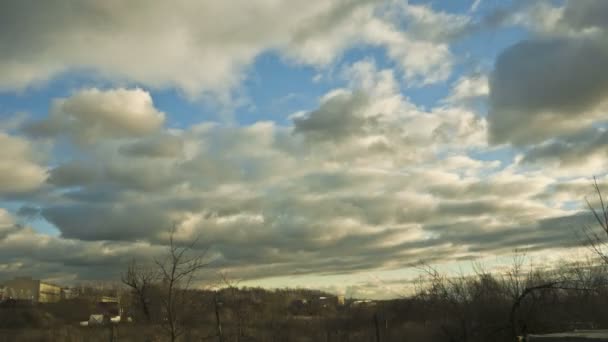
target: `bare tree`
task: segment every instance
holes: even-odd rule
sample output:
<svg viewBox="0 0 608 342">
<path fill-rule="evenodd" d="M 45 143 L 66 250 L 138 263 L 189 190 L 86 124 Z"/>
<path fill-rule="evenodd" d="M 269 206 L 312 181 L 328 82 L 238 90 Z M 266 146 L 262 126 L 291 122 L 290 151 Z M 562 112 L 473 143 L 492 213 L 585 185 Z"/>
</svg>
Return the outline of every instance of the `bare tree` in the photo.
<svg viewBox="0 0 608 342">
<path fill-rule="evenodd" d="M 246 338 L 246 328 L 248 319 L 251 315 L 251 307 L 250 299 L 247 292 L 239 290 L 239 285 L 243 279 L 235 280 L 230 279 L 225 272 L 220 272 L 220 276 L 225 288 L 225 291 L 229 294 L 228 302 L 232 312 L 236 327 L 236 341 L 238 342 L 245 338 Z"/>
<path fill-rule="evenodd" d="M 604 200 L 603 195 L 595 176 L 594 178 L 593 185 L 600 208 L 596 208 L 587 198 L 585 199 L 589 210 L 593 215 L 599 227 L 599 233 L 598 229 L 594 229 L 588 225 L 583 225 L 583 230 L 587 238 L 590 247 L 595 253 L 604 263 L 608 264 L 607 242 L 608 240 L 608 205 Z"/>
<path fill-rule="evenodd" d="M 191 294 L 190 287 L 198 272 L 209 264 L 206 254 L 207 250 L 195 254 L 198 238 L 187 244 L 180 244 L 174 240 L 176 228 L 172 227 L 169 232 L 169 242 L 166 253 L 162 258 L 155 258 L 152 266 L 146 267 L 133 260 L 129 265 L 126 272 L 122 276 L 122 282 L 131 288 L 147 322 L 156 321 L 157 314 L 150 305 L 153 296 L 160 308 L 159 322 L 161 328 L 168 336 L 170 341 L 174 342 L 185 332 L 184 321 L 190 305 Z"/>
<path fill-rule="evenodd" d="M 166 257 L 154 260 L 158 267 L 161 279 L 161 287 L 163 295 L 161 297 L 161 303 L 163 311 L 163 318 L 160 325 L 167 334 L 172 342 L 176 341 L 178 337 L 185 332 L 184 326 L 182 324 L 184 309 L 188 304 L 188 297 L 190 286 L 197 273 L 210 264 L 206 256 L 206 250 L 200 254 L 191 256 L 199 239 L 197 238 L 187 245 L 180 245 L 174 240 L 175 230 L 175 226 L 170 230 L 169 239 L 169 244 Z"/>
<path fill-rule="evenodd" d="M 152 319 L 150 307 L 150 292 L 155 283 L 158 279 L 158 272 L 153 269 L 145 267 L 139 264 L 134 260 L 132 260 L 127 269 L 126 273 L 122 274 L 121 279 L 122 283 L 131 288 L 136 300 L 142 311 L 145 319 L 147 322 L 151 322 Z"/>
</svg>

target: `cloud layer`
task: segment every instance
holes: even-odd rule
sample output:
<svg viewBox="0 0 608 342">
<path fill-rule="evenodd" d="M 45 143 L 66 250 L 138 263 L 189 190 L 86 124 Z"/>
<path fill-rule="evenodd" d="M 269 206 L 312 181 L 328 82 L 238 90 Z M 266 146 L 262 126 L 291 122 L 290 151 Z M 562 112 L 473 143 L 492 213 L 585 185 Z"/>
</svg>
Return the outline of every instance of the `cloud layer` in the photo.
<svg viewBox="0 0 608 342">
<path fill-rule="evenodd" d="M 589 219 L 577 203 L 592 192 L 588 178 L 594 174 L 605 184 L 606 98 L 608 91 L 606 26 L 600 14 L 608 9 L 601 1 L 569 1 L 561 8 L 544 2 L 533 5 L 517 5 L 513 13 L 496 11 L 477 21 L 468 15 L 439 12 L 428 6 L 369 1 L 255 2 L 196 2 L 180 1 L 143 6 L 137 2 L 24 1 L 0 5 L 0 42 L 13 48 L 0 50 L 0 88 L 14 90 L 40 85 L 64 73 L 86 71 L 104 80 L 104 86 L 79 88 L 48 103 L 49 112 L 35 118 L 0 120 L 0 194 L 7 205 L 0 213 L 0 275 L 26 273 L 64 279 L 105 279 L 115 277 L 129 259 L 157 257 L 167 243 L 167 230 L 174 225 L 177 241 L 184 242 L 200 236 L 200 249 L 210 248 L 214 268 L 226 268 L 248 280 L 290 275 L 344 275 L 403 269 L 421 261 L 450 262 L 506 255 L 518 247 L 540 252 L 561 251 L 581 244 L 573 228 Z M 245 124 L 204 121 L 170 128 L 169 124 L 177 114 L 160 109 L 153 95 L 156 88 L 169 88 L 197 99 L 204 94 L 226 95 L 238 88 L 259 55 L 274 52 L 288 64 L 313 65 L 320 74 L 340 79 L 319 97 L 314 106 L 291 114 L 285 121 L 258 120 Z M 491 70 L 465 70 L 452 51 L 453 44 L 480 31 L 515 25 L 529 29 L 527 38 L 501 50 Z M 434 103 L 421 105 L 408 95 L 411 88 L 438 85 L 446 92 Z M 343 60 L 343 55 L 352 48 L 379 48 L 387 59 L 383 63 L 372 57 Z M 32 228 L 43 224 L 58 229 L 56 236 Z"/>
<path fill-rule="evenodd" d="M 344 69 L 351 86 L 333 90 L 320 98 L 319 108 L 293 116 L 292 124 L 284 127 L 268 121 L 241 127 L 204 123 L 179 130 L 157 127 L 164 117 L 154 106 L 148 93 L 139 89 L 83 90 L 56 102 L 48 119 L 24 125 L 31 135 L 32 125 L 44 126 L 60 115 L 69 115 L 70 129 L 59 130 L 71 137 L 71 147 L 81 151 L 50 168 L 39 199 L 31 201 L 37 209 L 30 213 L 53 224 L 60 231 L 60 237 L 45 237 L 39 253 L 48 253 L 67 244 L 104 270 L 112 263 L 117 267 L 134 253 L 157 253 L 165 241 L 168 228 L 175 224 L 179 241 L 187 241 L 201 235 L 202 247 L 211 246 L 217 267 L 231 268 L 252 279 L 287 274 L 348 274 L 374 269 L 393 269 L 412 265 L 423 259 L 438 261 L 483 257 L 525 246 L 534 250 L 572 245 L 570 224 L 554 218 L 573 214 L 540 198 L 557 180 L 502 167 L 500 161 L 476 160 L 466 155 L 468 150 L 485 146 L 485 120 L 463 106 L 438 107 L 430 111 L 420 109 L 401 95 L 393 71 L 380 69 L 371 61 L 361 61 Z M 14 239 L 35 239 L 39 234 L 21 227 L 5 237 L 6 244 Z M 99 246 L 115 252 L 91 252 L 91 246 Z M 127 246 L 146 246 L 142 251 L 130 252 Z M 45 139 L 49 136 L 33 135 L 31 139 Z M 59 257 L 58 263 L 75 263 Z"/>
<path fill-rule="evenodd" d="M 438 39 L 446 33 L 441 31 L 428 35 L 417 34 L 435 25 L 460 26 L 465 19 L 457 16 L 439 15 L 423 7 L 405 6 L 406 11 L 396 4 L 385 4 L 372 0 L 336 1 L 309 1 L 296 4 L 290 1 L 257 2 L 245 1 L 217 2 L 181 0 L 165 3 L 107 1 L 102 3 L 66 0 L 39 3 L 30 1 L 8 2 L 0 5 L 0 44 L 11 47 L 0 52 L 0 71 L 4 76 L 0 82 L 0 89 L 22 89 L 48 80 L 62 73 L 78 70 L 89 70 L 107 79 L 124 79 L 156 88 L 175 87 L 195 98 L 204 92 L 225 93 L 238 86 L 244 77 L 244 70 L 261 54 L 275 50 L 294 62 L 317 66 L 329 65 L 347 49 L 357 44 L 385 47 L 390 57 L 401 67 L 406 78 L 413 84 L 424 84 L 445 80 L 450 72 L 452 61 L 448 46 Z M 411 32 L 401 30 L 397 22 L 400 18 L 413 22 Z"/>
</svg>

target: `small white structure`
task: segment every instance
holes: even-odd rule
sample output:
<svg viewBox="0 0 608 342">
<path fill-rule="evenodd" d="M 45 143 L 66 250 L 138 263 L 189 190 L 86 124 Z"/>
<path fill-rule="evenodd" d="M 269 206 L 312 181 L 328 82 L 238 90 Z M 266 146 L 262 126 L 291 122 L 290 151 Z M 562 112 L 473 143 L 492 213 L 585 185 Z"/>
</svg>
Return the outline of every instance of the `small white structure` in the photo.
<svg viewBox="0 0 608 342">
<path fill-rule="evenodd" d="M 98 326 L 110 324 L 117 324 L 123 322 L 132 323 L 132 318 L 127 316 L 126 320 L 122 320 L 122 318 L 120 315 L 111 317 L 101 314 L 91 314 L 88 321 L 83 321 L 79 322 L 80 326 Z"/>
<path fill-rule="evenodd" d="M 520 340 L 527 342 L 576 342 L 580 341 L 599 342 L 608 342 L 608 330 L 576 330 L 571 332 L 549 334 L 535 335 L 536 334 L 529 335 L 525 338 Z"/>
<path fill-rule="evenodd" d="M 106 324 L 107 322 L 106 316 L 99 314 L 93 314 L 89 316 L 88 326 L 93 326 Z"/>
</svg>

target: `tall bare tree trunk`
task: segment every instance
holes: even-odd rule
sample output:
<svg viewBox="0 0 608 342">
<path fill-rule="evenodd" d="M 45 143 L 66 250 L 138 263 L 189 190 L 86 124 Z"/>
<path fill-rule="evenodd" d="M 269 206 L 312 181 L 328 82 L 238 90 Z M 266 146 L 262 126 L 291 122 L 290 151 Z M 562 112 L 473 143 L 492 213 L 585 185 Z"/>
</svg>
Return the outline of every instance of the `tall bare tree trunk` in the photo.
<svg viewBox="0 0 608 342">
<path fill-rule="evenodd" d="M 219 310 L 218 300 L 217 295 L 217 291 L 214 296 L 214 304 L 216 320 L 216 327 L 218 339 L 219 342 L 223 342 L 223 337 L 221 321 Z"/>
</svg>

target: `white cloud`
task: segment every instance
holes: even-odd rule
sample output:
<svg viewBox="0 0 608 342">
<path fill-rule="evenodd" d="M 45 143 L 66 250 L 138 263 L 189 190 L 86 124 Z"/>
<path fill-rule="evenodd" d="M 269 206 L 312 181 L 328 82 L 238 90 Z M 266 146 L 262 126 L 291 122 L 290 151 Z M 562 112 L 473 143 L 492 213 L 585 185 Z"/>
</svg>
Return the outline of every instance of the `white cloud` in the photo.
<svg viewBox="0 0 608 342">
<path fill-rule="evenodd" d="M 474 0 L 469 10 L 470 12 L 474 12 L 478 9 L 482 2 L 482 0 Z"/>
<path fill-rule="evenodd" d="M 155 107 L 149 93 L 140 89 L 123 89 L 101 90 L 94 88 L 79 91 L 68 98 L 56 100 L 53 105 L 52 111 L 47 119 L 32 123 L 26 126 L 26 131 L 33 135 L 42 137 L 66 134 L 80 142 L 91 143 L 103 138 L 140 136 L 156 132 L 160 129 L 164 122 L 164 113 L 158 111 Z"/>
<path fill-rule="evenodd" d="M 35 152 L 31 144 L 25 139 L 0 132 L 0 163 L 0 194 L 10 194 L 26 192 L 34 190 L 43 184 L 47 176 L 45 167 L 40 165 Z"/>
<path fill-rule="evenodd" d="M 376 45 L 386 48 L 390 56 L 401 66 L 406 77 L 413 84 L 426 84 L 445 79 L 451 70 L 451 56 L 445 43 L 437 42 L 437 35 L 419 36 L 427 30 L 402 31 L 386 14 L 392 8 L 375 1 L 308 1 L 295 4 L 291 1 L 243 1 L 219 2 L 179 0 L 168 3 L 150 3 L 139 0 L 127 4 L 119 1 L 96 2 L 34 3 L 25 2 L 3 3 L 0 8 L 0 44 L 11 47 L 0 52 L 0 71 L 4 76 L 0 82 L 0 90 L 20 89 L 49 80 L 63 72 L 89 70 L 106 79 L 133 82 L 154 88 L 177 88 L 194 98 L 208 92 L 224 95 L 239 86 L 249 65 L 263 52 L 276 52 L 294 61 L 317 66 L 329 65 L 349 48 L 358 45 Z M 463 21 L 459 17 L 433 13 L 426 8 L 423 15 L 413 8 L 411 18 L 425 27 L 448 27 L 454 21 Z"/>
<path fill-rule="evenodd" d="M 484 75 L 474 75 L 470 76 L 464 76 L 457 80 L 452 87 L 451 92 L 444 102 L 455 103 L 453 104 L 464 103 L 475 99 L 488 97 L 489 91 L 488 78 Z"/>
</svg>

